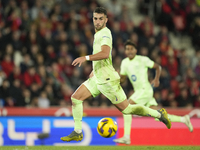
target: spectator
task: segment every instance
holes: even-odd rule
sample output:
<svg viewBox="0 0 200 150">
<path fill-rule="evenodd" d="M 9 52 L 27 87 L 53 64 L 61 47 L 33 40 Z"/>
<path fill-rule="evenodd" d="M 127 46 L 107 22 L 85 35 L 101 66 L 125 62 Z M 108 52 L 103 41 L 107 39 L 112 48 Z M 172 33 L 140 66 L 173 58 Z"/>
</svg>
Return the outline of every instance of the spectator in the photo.
<svg viewBox="0 0 200 150">
<path fill-rule="evenodd" d="M 72 78 L 73 74 L 74 66 L 71 65 L 73 60 L 72 61 L 72 57 L 69 55 L 65 57 L 65 61 L 64 70 L 65 75 L 70 79 Z"/>
<path fill-rule="evenodd" d="M 54 47 L 52 45 L 48 45 L 46 49 L 45 62 L 46 65 L 49 65 L 53 63 L 56 59 L 56 55 Z"/>
<path fill-rule="evenodd" d="M 3 82 L 6 78 L 6 75 L 3 71 L 0 65 L 0 86 L 2 86 Z"/>
<path fill-rule="evenodd" d="M 15 50 L 21 51 L 23 46 L 22 40 L 20 39 L 21 35 L 21 32 L 19 30 L 15 30 L 17 31 L 14 31 L 12 35 L 12 39 L 11 42 L 14 50 L 17 51 Z"/>
<path fill-rule="evenodd" d="M 5 79 L 0 87 L 0 98 L 4 100 L 6 103 L 6 99 L 10 96 L 10 85 L 9 81 Z"/>
<path fill-rule="evenodd" d="M 3 71 L 4 71 L 7 77 L 10 77 L 8 76 L 12 73 L 14 66 L 14 62 L 12 60 L 11 56 L 7 54 L 4 56 L 3 62 L 2 60 L 1 65 Z"/>
<path fill-rule="evenodd" d="M 47 95 L 48 100 L 49 99 L 51 107 L 52 106 L 58 105 L 59 100 L 57 99 L 51 85 L 46 85 L 44 89 Z"/>
<path fill-rule="evenodd" d="M 194 107 L 195 107 L 199 108 L 200 106 L 200 95 L 198 95 L 195 100 L 194 103 Z"/>
<path fill-rule="evenodd" d="M 148 38 L 154 35 L 153 30 L 154 25 L 150 18 L 148 17 L 150 16 L 145 16 L 145 19 L 140 23 L 139 27 L 142 33 L 142 36 L 144 36 L 144 38 Z"/>
<path fill-rule="evenodd" d="M 30 56 L 32 61 L 33 59 L 34 64 L 37 64 L 37 56 L 40 52 L 39 46 L 36 44 L 34 44 L 30 46 Z"/>
<path fill-rule="evenodd" d="M 33 83 L 31 84 L 29 90 L 30 88 L 31 96 L 32 98 L 37 97 L 39 96 L 40 92 L 40 88 L 37 83 Z"/>
<path fill-rule="evenodd" d="M 38 99 L 38 107 L 43 108 L 48 108 L 50 106 L 50 102 L 48 98 L 47 99 L 47 95 L 45 91 L 42 91 Z"/>
<path fill-rule="evenodd" d="M 197 78 L 200 79 L 200 59 L 196 67 L 195 66 L 195 70 L 194 70 L 197 75 Z"/>
<path fill-rule="evenodd" d="M 47 82 L 46 79 L 47 81 L 47 73 L 46 69 L 44 65 L 40 65 L 38 68 L 38 74 L 41 80 L 42 84 L 42 86 L 45 86 Z"/>
<path fill-rule="evenodd" d="M 194 78 L 191 83 L 191 85 L 189 91 L 190 96 L 191 94 L 191 99 L 194 100 L 195 100 L 198 95 L 200 95 L 199 85 L 199 81 L 198 80 Z"/>
<path fill-rule="evenodd" d="M 11 72 L 8 78 L 9 82 L 12 84 L 14 80 L 18 79 L 18 80 L 22 81 L 23 80 L 23 76 L 21 72 L 21 70 L 19 66 L 15 66 L 13 70 L 13 72 Z"/>
<path fill-rule="evenodd" d="M 170 74 L 171 79 L 172 78 L 176 78 L 178 75 L 178 63 L 176 59 L 177 58 L 175 58 L 172 56 L 168 58 L 168 62 L 167 67 Z"/>
<path fill-rule="evenodd" d="M 6 100 L 5 106 L 8 107 L 14 107 L 16 104 L 15 99 L 9 96 L 10 97 L 8 97 L 4 100 Z"/>
<path fill-rule="evenodd" d="M 180 107 L 184 107 L 191 108 L 193 106 L 192 103 L 191 98 L 187 89 L 186 88 L 182 88 L 184 89 L 181 89 L 180 94 L 177 98 L 178 106 Z"/>
<path fill-rule="evenodd" d="M 23 97 L 24 98 L 19 101 L 18 102 L 18 106 L 30 106 L 30 105 L 32 101 L 31 94 L 30 90 L 26 89 L 23 89 L 22 93 Z"/>
<path fill-rule="evenodd" d="M 169 36 L 168 28 L 167 27 L 163 25 L 162 27 L 161 25 L 160 31 L 156 36 L 156 43 L 159 44 L 160 44 L 161 41 L 164 40 L 168 41 L 168 43 L 170 39 Z"/>
<path fill-rule="evenodd" d="M 38 19 L 36 18 L 38 17 L 40 10 L 41 10 L 47 13 L 47 11 L 45 7 L 44 5 L 43 7 L 42 1 L 38 0 L 36 0 L 35 3 L 34 7 L 32 7 L 31 12 L 31 16 L 32 20 Z"/>
<path fill-rule="evenodd" d="M 20 106 L 20 101 L 23 99 L 21 87 L 21 83 L 19 79 L 15 79 L 14 81 L 13 79 L 12 85 L 10 89 L 10 92 L 9 92 L 11 96 L 11 97 L 14 101 L 16 106 Z"/>
<path fill-rule="evenodd" d="M 4 55 L 10 55 L 13 60 L 14 50 L 12 44 L 7 44 L 5 50 Z"/>
<path fill-rule="evenodd" d="M 22 74 L 26 72 L 29 67 L 33 65 L 33 61 L 31 59 L 30 55 L 26 53 L 23 57 L 23 59 L 21 63 L 20 64 L 21 72 Z"/>
<path fill-rule="evenodd" d="M 80 84 L 84 82 L 83 78 L 82 80 L 81 77 L 81 70 L 78 68 L 74 68 L 72 74 L 72 75 L 70 79 L 72 87 L 74 90 L 78 88 L 80 85 Z"/>
<path fill-rule="evenodd" d="M 192 42 L 194 45 L 195 46 L 198 48 L 200 48 L 200 16 L 199 16 L 195 18 L 193 27 L 192 32 Z"/>
<path fill-rule="evenodd" d="M 41 79 L 40 78 L 36 71 L 35 67 L 34 66 L 30 66 L 26 72 L 24 74 L 24 83 L 26 87 L 30 87 L 32 83 L 33 85 L 34 81 L 36 83 L 40 86 L 42 85 Z"/>
<path fill-rule="evenodd" d="M 190 33 L 191 35 L 192 29 L 194 27 L 192 27 L 195 21 L 195 18 L 199 16 L 200 16 L 200 13 L 196 4 L 195 3 L 191 3 L 193 4 L 189 5 L 189 11 L 186 16 L 186 22 L 187 20 L 186 25 L 186 29 L 189 35 Z"/>
</svg>

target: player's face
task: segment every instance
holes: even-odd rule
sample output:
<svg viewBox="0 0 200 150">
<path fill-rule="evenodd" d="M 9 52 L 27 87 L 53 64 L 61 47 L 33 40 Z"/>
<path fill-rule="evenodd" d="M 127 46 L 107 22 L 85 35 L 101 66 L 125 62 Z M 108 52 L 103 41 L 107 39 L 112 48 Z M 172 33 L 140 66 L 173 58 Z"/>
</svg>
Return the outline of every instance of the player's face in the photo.
<svg viewBox="0 0 200 150">
<path fill-rule="evenodd" d="M 130 58 L 128 59 L 133 59 L 135 56 L 137 52 L 137 50 L 134 46 L 130 45 L 126 45 L 125 48 L 125 53 L 127 56 L 128 57 Z"/>
<path fill-rule="evenodd" d="M 102 12 L 102 14 L 98 13 L 93 13 L 93 20 L 94 26 L 96 31 L 98 31 L 105 27 L 108 19 L 107 20 L 106 14 L 105 16 Z"/>
</svg>

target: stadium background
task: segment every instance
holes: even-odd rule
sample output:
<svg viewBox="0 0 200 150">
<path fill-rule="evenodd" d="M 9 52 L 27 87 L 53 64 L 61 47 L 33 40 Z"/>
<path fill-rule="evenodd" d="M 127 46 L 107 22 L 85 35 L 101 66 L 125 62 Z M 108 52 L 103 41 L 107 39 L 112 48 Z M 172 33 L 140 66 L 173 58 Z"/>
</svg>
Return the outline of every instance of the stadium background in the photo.
<svg viewBox="0 0 200 150">
<path fill-rule="evenodd" d="M 158 122 L 148 118 L 142 118 L 134 117 L 132 127 L 132 145 L 200 145 L 199 139 L 200 113 L 199 109 L 200 105 L 200 76 L 200 4 L 199 0 L 126 0 L 103 0 L 99 1 L 95 0 L 7 0 L 0 0 L 0 111 L 0 145 L 38 145 L 43 144 L 52 145 L 56 143 L 66 144 L 58 140 L 63 134 L 67 134 L 71 130 L 73 125 L 70 106 L 71 106 L 70 97 L 73 92 L 88 76 L 91 71 L 91 62 L 87 62 L 80 68 L 71 66 L 72 60 L 77 57 L 87 55 L 92 53 L 93 36 L 94 32 L 92 21 L 92 12 L 96 6 L 104 6 L 108 11 L 108 16 L 109 20 L 107 25 L 111 30 L 113 37 L 113 64 L 116 70 L 119 71 L 121 60 L 125 57 L 124 53 L 123 44 L 129 38 L 136 43 L 138 50 L 138 54 L 147 56 L 162 66 L 162 70 L 159 87 L 154 89 L 154 95 L 160 107 L 165 107 L 171 113 L 179 115 L 189 114 L 194 127 L 194 132 L 190 133 L 185 126 L 177 123 L 172 124 L 172 129 L 168 130 Z M 83 139 L 87 145 L 114 145 L 112 139 L 117 137 L 107 139 L 101 138 L 96 131 L 96 124 L 101 117 L 108 116 L 112 117 L 119 123 L 119 130 L 116 136 L 121 136 L 123 132 L 122 126 L 123 122 L 121 113 L 117 111 L 102 94 L 96 98 L 91 98 L 84 102 L 84 115 L 85 129 L 84 134 L 89 136 Z M 130 96 L 133 92 L 132 88 L 128 80 L 123 86 L 127 95 Z M 38 133 L 49 132 L 50 137 L 43 140 L 38 140 Z M 149 69 L 149 81 L 153 79 L 155 72 Z M 165 138 L 161 141 L 159 137 L 161 132 Z"/>
</svg>

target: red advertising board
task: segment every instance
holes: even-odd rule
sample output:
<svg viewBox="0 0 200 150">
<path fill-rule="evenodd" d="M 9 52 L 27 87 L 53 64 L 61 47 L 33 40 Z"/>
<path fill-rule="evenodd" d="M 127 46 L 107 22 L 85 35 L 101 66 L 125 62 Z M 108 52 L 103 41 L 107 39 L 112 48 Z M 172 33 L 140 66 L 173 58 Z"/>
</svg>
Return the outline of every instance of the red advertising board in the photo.
<svg viewBox="0 0 200 150">
<path fill-rule="evenodd" d="M 16 107 L 3 107 L 5 108 L 0 108 L 0 116 L 71 116 L 71 107 L 65 107 L 63 108 L 59 107 L 41 108 L 34 108 Z M 87 116 L 122 116 L 122 114 L 119 110 L 114 107 L 106 108 L 93 107 L 91 108 L 84 108 L 84 115 Z M 171 114 L 178 115 L 182 116 L 186 114 L 190 114 L 191 117 L 199 117 L 200 119 L 200 109 L 182 109 L 178 108 L 174 109 L 170 108 L 166 108 L 167 112 Z"/>
<path fill-rule="evenodd" d="M 167 129 L 165 125 L 163 123 L 156 121 L 152 118 L 142 117 L 136 117 L 138 118 L 133 118 L 132 122 L 131 135 L 131 145 L 182 145 L 190 145 L 199 146 L 200 144 L 200 119 L 198 118 L 191 118 L 191 121 L 193 125 L 194 129 L 195 130 L 191 133 L 188 129 L 186 125 L 182 123 L 177 123 L 173 122 L 172 125 L 171 129 Z M 123 119 L 124 118 L 120 117 L 117 120 L 119 129 L 117 133 L 118 135 L 116 136 L 121 137 L 122 137 L 124 132 L 123 126 Z"/>
</svg>

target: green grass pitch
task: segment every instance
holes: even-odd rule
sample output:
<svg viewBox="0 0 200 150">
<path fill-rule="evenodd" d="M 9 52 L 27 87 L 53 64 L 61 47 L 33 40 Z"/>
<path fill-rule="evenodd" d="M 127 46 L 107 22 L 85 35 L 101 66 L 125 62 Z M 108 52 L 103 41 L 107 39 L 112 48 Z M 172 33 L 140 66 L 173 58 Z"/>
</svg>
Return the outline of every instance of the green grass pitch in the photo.
<svg viewBox="0 0 200 150">
<path fill-rule="evenodd" d="M 200 146 L 0 146 L 0 150 L 200 150 Z"/>
</svg>

